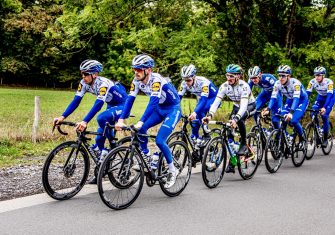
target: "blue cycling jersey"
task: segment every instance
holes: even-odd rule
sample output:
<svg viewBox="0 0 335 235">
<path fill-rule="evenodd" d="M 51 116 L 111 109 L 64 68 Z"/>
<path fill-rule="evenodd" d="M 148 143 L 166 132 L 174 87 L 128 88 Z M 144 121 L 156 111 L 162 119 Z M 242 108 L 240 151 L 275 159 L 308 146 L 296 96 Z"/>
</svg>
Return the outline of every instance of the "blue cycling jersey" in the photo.
<svg viewBox="0 0 335 235">
<path fill-rule="evenodd" d="M 202 112 L 208 101 L 211 101 L 216 97 L 218 90 L 214 84 L 211 81 L 204 77 L 200 76 L 195 76 L 193 85 L 191 87 L 187 86 L 186 82 L 184 80 L 181 84 L 178 94 L 180 98 L 181 99 L 186 92 L 189 92 L 197 96 L 198 102 L 195 108 L 194 112 L 198 114 L 198 113 Z M 208 111 L 207 109 L 206 112 Z"/>
<path fill-rule="evenodd" d="M 275 83 L 278 80 L 271 74 L 263 73 L 258 84 L 256 86 L 249 78 L 248 83 L 251 89 L 255 86 L 262 88 L 263 90 L 267 92 L 271 92 L 273 91 L 273 87 Z"/>
<path fill-rule="evenodd" d="M 143 82 L 139 81 L 135 78 L 132 82 L 130 92 L 123 111 L 120 118 L 122 119 L 126 118 L 129 114 L 135 99 L 135 98 L 140 91 L 144 92 L 147 96 L 150 96 L 150 100 L 144 113 L 140 121 L 145 122 L 154 110 L 158 107 L 163 109 L 180 104 L 180 99 L 178 95 L 177 91 L 169 79 L 164 77 L 157 73 L 151 73 L 148 81 L 145 85 Z"/>
<path fill-rule="evenodd" d="M 96 101 L 91 109 L 84 119 L 85 122 L 89 122 L 102 107 L 105 102 L 109 107 L 124 104 L 128 96 L 124 87 L 120 83 L 114 82 L 104 77 L 98 76 L 92 85 L 89 85 L 84 82 L 84 80 L 81 80 L 74 98 L 65 111 L 64 110 L 63 116 L 66 117 L 68 116 L 77 108 L 86 92 L 92 93 L 92 94 L 97 96 Z"/>
</svg>

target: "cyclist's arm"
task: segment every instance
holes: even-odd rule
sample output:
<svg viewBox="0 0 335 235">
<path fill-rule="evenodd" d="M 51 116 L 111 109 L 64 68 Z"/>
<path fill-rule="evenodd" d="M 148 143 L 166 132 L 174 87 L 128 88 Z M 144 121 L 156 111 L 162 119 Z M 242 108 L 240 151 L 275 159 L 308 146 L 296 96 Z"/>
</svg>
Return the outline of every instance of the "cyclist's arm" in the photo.
<svg viewBox="0 0 335 235">
<path fill-rule="evenodd" d="M 253 83 L 249 78 L 248 83 L 249 84 L 251 91 L 254 85 Z"/>
<path fill-rule="evenodd" d="M 199 113 L 205 106 L 208 100 L 209 92 L 209 85 L 211 84 L 205 84 L 202 88 L 202 92 L 199 100 L 194 110 L 195 113 Z"/>
<path fill-rule="evenodd" d="M 68 106 L 62 115 L 65 118 L 69 116 L 79 105 L 82 99 L 82 97 L 76 95 L 72 101 Z"/>
<path fill-rule="evenodd" d="M 323 107 L 326 108 L 331 101 L 331 100 L 333 97 L 333 91 L 334 93 L 333 88 L 333 81 L 332 81 L 328 84 L 327 89 L 327 97 L 325 103 Z"/>
<path fill-rule="evenodd" d="M 294 86 L 293 101 L 292 106 L 291 104 L 290 112 L 293 113 L 297 107 L 298 107 L 301 94 L 301 84 L 297 84 L 295 85 Z"/>
<path fill-rule="evenodd" d="M 279 81 L 276 81 L 273 87 L 273 90 L 271 96 L 270 102 L 269 103 L 268 108 L 270 111 L 275 103 L 276 101 L 277 103 L 277 99 L 279 92 Z"/>
<path fill-rule="evenodd" d="M 165 85 L 162 86 L 161 81 L 162 80 L 156 79 L 152 84 L 151 90 L 152 90 L 149 102 L 147 107 L 145 111 L 140 120 L 143 124 L 156 109 L 159 103 L 162 91 Z"/>
<path fill-rule="evenodd" d="M 186 85 L 184 81 L 181 83 L 180 89 L 179 87 L 178 95 L 180 99 L 181 102 L 182 98 L 185 94 L 187 90 L 186 89 Z"/>
<path fill-rule="evenodd" d="M 309 97 L 313 89 L 313 87 L 312 80 L 311 80 L 308 85 L 306 91 L 306 92 L 308 96 Z"/>
<path fill-rule="evenodd" d="M 137 81 L 133 80 L 131 86 L 129 94 L 127 98 L 123 109 L 119 119 L 123 120 L 129 117 L 130 112 L 136 97 L 139 91 L 139 86 Z"/>
<path fill-rule="evenodd" d="M 225 83 L 221 85 L 218 92 L 216 97 L 214 101 L 210 107 L 209 113 L 211 116 L 215 116 L 214 115 L 220 105 L 223 98 L 225 97 L 227 83 L 226 85 Z"/>
<path fill-rule="evenodd" d="M 94 104 L 90 111 L 89 112 L 85 117 L 83 120 L 84 121 L 87 123 L 100 111 L 104 104 L 104 101 L 99 99 L 97 99 Z"/>
<path fill-rule="evenodd" d="M 240 120 L 240 118 L 244 115 L 247 110 L 248 104 L 248 98 L 244 97 L 245 98 L 241 98 L 240 103 L 240 107 L 238 112 L 235 116 L 236 118 L 234 119 L 238 119 L 236 121 Z"/>
</svg>

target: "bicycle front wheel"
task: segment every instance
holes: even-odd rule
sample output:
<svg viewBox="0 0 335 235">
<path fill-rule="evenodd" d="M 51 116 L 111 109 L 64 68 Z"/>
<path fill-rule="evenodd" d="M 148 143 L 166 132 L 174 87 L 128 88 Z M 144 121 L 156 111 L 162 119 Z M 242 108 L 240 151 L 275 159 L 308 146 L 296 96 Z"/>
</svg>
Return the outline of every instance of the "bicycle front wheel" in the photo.
<svg viewBox="0 0 335 235">
<path fill-rule="evenodd" d="M 162 156 L 159 161 L 158 168 L 158 177 L 163 177 L 159 182 L 160 187 L 164 194 L 171 197 L 178 196 L 186 187 L 189 181 L 191 175 L 192 165 L 191 155 L 187 146 L 184 142 L 180 141 L 175 141 L 171 143 L 170 142 L 169 147 L 172 153 L 173 161 L 175 168 L 179 170 L 179 173 L 176 180 L 175 184 L 170 188 L 165 188 L 165 184 L 168 171 L 168 165 L 164 157 Z"/>
<path fill-rule="evenodd" d="M 262 150 L 261 143 L 257 137 L 255 133 L 249 133 L 247 136 L 247 145 L 249 149 L 250 153 L 248 156 L 241 156 L 240 159 L 238 166 L 239 173 L 241 177 L 245 180 L 251 179 L 256 172 L 257 170 L 259 159 L 262 154 Z"/>
<path fill-rule="evenodd" d="M 334 139 L 333 131 L 333 127 L 331 122 L 329 122 L 329 130 L 328 139 L 328 143 L 327 147 L 323 148 L 322 146 L 322 150 L 325 155 L 329 155 L 330 151 L 331 152 L 333 145 L 333 137 Z"/>
<path fill-rule="evenodd" d="M 299 137 L 296 133 L 293 138 L 293 142 L 292 147 L 293 148 L 292 155 L 292 162 L 295 167 L 300 167 L 303 163 L 305 159 L 307 151 L 307 145 L 306 143 L 303 149 L 299 149 L 299 144 L 300 142 Z M 305 133 L 304 134 L 305 136 Z"/>
<path fill-rule="evenodd" d="M 284 156 L 283 145 L 284 145 L 282 135 L 284 133 L 277 131 L 279 130 L 273 130 L 269 136 L 266 143 L 264 155 L 265 159 L 265 164 L 267 169 L 270 173 L 274 173 L 277 172 L 281 165 L 283 161 Z"/>
<path fill-rule="evenodd" d="M 315 153 L 316 147 L 316 141 L 315 128 L 313 124 L 312 123 L 308 123 L 306 127 L 306 131 L 307 145 L 306 160 L 308 160 L 312 159 Z"/>
<path fill-rule="evenodd" d="M 208 188 L 214 188 L 218 186 L 222 179 L 224 175 L 226 163 L 227 161 L 227 153 L 226 148 L 224 144 L 223 138 L 221 136 L 217 136 L 210 140 L 205 149 L 203 157 L 202 166 L 202 177 L 205 184 Z"/>
<path fill-rule="evenodd" d="M 119 146 L 111 151 L 104 160 L 100 167 L 97 180 L 99 194 L 102 201 L 110 208 L 117 210 L 125 209 L 135 202 L 139 195 L 142 189 L 144 180 L 144 173 L 139 154 L 136 150 L 132 150 L 131 147 L 123 146 Z"/>
<path fill-rule="evenodd" d="M 79 147 L 77 142 L 73 141 L 69 141 L 61 144 L 51 151 L 46 160 L 43 167 L 42 176 L 42 180 L 43 186 L 47 194 L 54 199 L 59 200 L 66 200 L 71 198 L 77 194 L 81 190 L 85 183 L 87 179 L 89 172 L 90 165 L 88 155 L 85 149 L 81 146 Z"/>
</svg>

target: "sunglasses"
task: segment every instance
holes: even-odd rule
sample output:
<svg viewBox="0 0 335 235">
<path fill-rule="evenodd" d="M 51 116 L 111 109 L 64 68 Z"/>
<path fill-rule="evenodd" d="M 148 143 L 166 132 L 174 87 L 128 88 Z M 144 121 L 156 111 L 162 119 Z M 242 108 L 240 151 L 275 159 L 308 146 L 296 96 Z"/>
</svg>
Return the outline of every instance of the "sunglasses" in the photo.
<svg viewBox="0 0 335 235">
<path fill-rule="evenodd" d="M 89 76 L 91 74 L 86 72 L 81 72 L 82 77 L 84 75 L 85 76 Z"/>
<path fill-rule="evenodd" d="M 233 74 L 226 74 L 226 76 L 225 74 L 226 78 L 235 78 L 237 76 Z"/>
<path fill-rule="evenodd" d="M 249 78 L 252 80 L 259 78 L 258 76 L 254 77 Z"/>
<path fill-rule="evenodd" d="M 144 69 L 133 68 L 133 71 L 136 72 L 142 72 Z"/>
<path fill-rule="evenodd" d="M 318 77 L 322 76 L 322 74 L 316 74 L 313 76 Z"/>
<path fill-rule="evenodd" d="M 285 78 L 289 75 L 285 74 L 279 74 L 278 77 L 281 78 Z"/>
</svg>

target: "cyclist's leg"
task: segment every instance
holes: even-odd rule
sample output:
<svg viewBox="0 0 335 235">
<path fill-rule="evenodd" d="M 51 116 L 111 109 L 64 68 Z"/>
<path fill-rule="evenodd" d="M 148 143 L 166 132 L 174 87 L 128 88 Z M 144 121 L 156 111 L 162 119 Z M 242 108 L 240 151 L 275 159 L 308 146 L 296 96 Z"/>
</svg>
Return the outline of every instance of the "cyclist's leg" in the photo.
<svg viewBox="0 0 335 235">
<path fill-rule="evenodd" d="M 287 97 L 286 102 L 282 109 L 281 110 L 280 114 L 283 116 L 289 113 L 290 112 L 290 108 L 293 102 L 293 99 L 288 99 Z M 282 124 L 282 126 L 286 133 L 287 134 L 286 128 L 288 123 L 284 121 Z"/>
<path fill-rule="evenodd" d="M 163 117 L 160 114 L 158 109 L 156 109 L 144 123 L 140 130 L 139 131 L 140 134 L 146 134 L 148 129 L 149 129 L 154 126 L 155 126 L 161 122 Z M 144 142 L 140 142 L 140 146 L 143 153 L 145 154 L 149 153 L 149 150 L 147 146 L 148 142 L 148 138 L 146 137 L 140 137 L 140 140 Z"/>
<path fill-rule="evenodd" d="M 316 99 L 313 105 L 312 104 L 312 109 L 317 110 L 319 110 L 322 106 L 323 108 L 323 105 L 325 101 L 326 100 L 321 97 L 323 96 L 318 95 L 316 98 Z M 316 120 L 317 125 L 319 125 L 319 121 L 317 117 Z M 311 111 L 310 115 L 312 116 L 313 114 Z"/>
<path fill-rule="evenodd" d="M 279 92 L 278 95 L 278 96 L 271 110 L 272 114 L 272 123 L 274 127 L 274 129 L 279 129 L 280 125 L 280 118 L 275 114 L 280 114 L 282 107 L 282 96 Z"/>
<path fill-rule="evenodd" d="M 240 132 L 241 138 L 240 148 L 237 154 L 238 155 L 244 155 L 248 153 L 248 149 L 246 145 L 246 135 L 247 135 L 246 131 L 245 120 L 250 117 L 250 113 L 254 111 L 256 106 L 256 104 L 254 103 L 252 103 L 248 105 L 246 113 L 245 113 L 237 123 Z"/>
<path fill-rule="evenodd" d="M 167 141 L 168 136 L 171 134 L 181 117 L 181 111 L 179 107 L 177 106 L 178 107 L 173 109 L 159 110 L 165 115 L 164 120 L 157 134 L 156 141 L 156 143 L 158 147 L 162 152 L 166 160 L 169 165 L 169 169 L 170 167 L 174 168 L 173 163 L 172 154 L 168 146 Z"/>
<path fill-rule="evenodd" d="M 308 100 L 306 100 L 299 104 L 296 110 L 294 111 L 293 116 L 291 120 L 291 124 L 292 124 L 296 132 L 298 133 L 300 142 L 305 141 L 306 141 L 306 136 L 303 135 L 303 130 L 302 126 L 299 121 L 303 116 L 306 111 L 308 104 Z"/>
<path fill-rule="evenodd" d="M 192 135 L 196 137 L 197 139 L 199 136 L 199 130 L 201 126 L 201 121 L 203 117 L 205 117 L 210 108 L 210 105 L 214 102 L 215 98 L 214 96 L 214 99 L 209 99 L 202 110 L 200 110 L 197 114 L 196 120 L 193 120 L 192 123 Z"/>
<path fill-rule="evenodd" d="M 327 105 L 325 114 L 323 115 L 321 115 L 323 123 L 324 139 L 326 140 L 328 138 L 329 126 L 329 115 L 332 110 L 333 107 L 335 102 L 335 98 L 333 94 L 333 97 L 329 104 Z"/>
<path fill-rule="evenodd" d="M 116 124 L 115 123 L 119 118 L 121 114 L 123 107 L 124 106 L 111 106 L 113 107 L 108 107 L 105 111 L 99 114 L 97 118 L 98 126 L 99 126 L 97 132 L 102 134 L 105 127 L 106 122 L 108 122 L 112 125 Z M 97 135 L 95 140 L 97 145 L 101 151 L 104 147 L 106 137 L 109 138 L 110 139 L 114 136 L 114 132 L 108 129 L 106 129 L 105 136 L 103 136 Z"/>
</svg>

